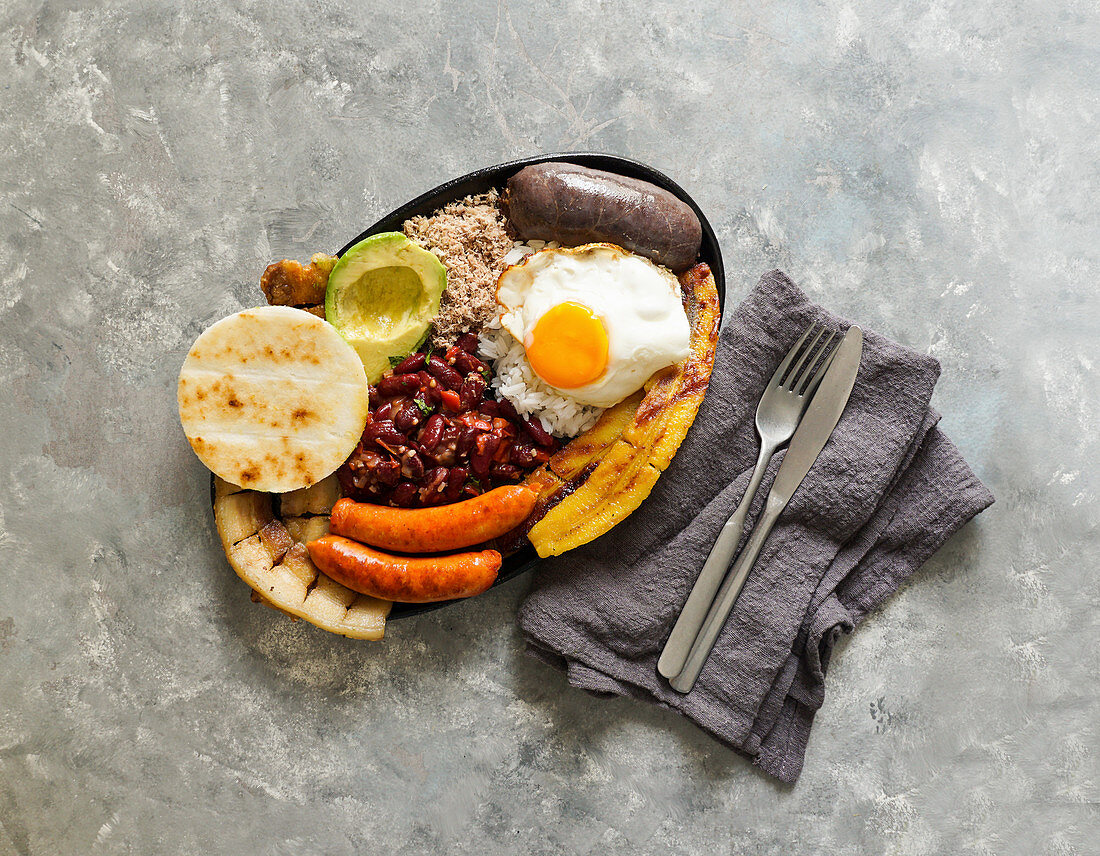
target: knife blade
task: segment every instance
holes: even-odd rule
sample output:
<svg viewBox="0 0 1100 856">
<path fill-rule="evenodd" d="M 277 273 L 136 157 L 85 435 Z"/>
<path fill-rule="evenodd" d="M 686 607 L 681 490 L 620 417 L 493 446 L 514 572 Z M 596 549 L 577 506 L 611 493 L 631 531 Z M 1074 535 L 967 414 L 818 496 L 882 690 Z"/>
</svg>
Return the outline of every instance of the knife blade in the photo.
<svg viewBox="0 0 1100 856">
<path fill-rule="evenodd" d="M 680 672 L 669 681 L 672 688 L 682 693 L 690 692 L 704 666 L 761 549 L 781 513 L 810 470 L 835 428 L 847 404 L 857 376 L 862 352 L 862 330 L 853 325 L 846 333 L 816 393 L 793 436 L 767 498 L 765 508 L 748 541 L 719 590 Z"/>
<path fill-rule="evenodd" d="M 787 452 L 769 494 L 782 499 L 784 506 L 789 501 L 815 461 L 835 428 L 846 405 L 855 381 L 862 352 L 862 330 L 854 325 L 846 333 L 829 368 L 790 442 Z"/>
</svg>

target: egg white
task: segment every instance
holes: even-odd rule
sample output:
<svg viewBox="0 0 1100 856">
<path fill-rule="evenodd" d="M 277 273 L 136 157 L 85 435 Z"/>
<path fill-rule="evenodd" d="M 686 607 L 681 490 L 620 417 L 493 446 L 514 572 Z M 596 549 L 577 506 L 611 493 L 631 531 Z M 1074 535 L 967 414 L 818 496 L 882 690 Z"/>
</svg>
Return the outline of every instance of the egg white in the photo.
<svg viewBox="0 0 1100 856">
<path fill-rule="evenodd" d="M 587 306 L 603 323 L 608 335 L 608 365 L 602 376 L 591 384 L 569 389 L 552 387 L 561 395 L 579 403 L 604 407 L 612 406 L 640 388 L 657 370 L 682 361 L 689 353 L 690 326 L 682 303 L 679 282 L 671 272 L 642 257 L 611 244 L 593 244 L 571 249 L 546 249 L 529 256 L 523 263 L 506 268 L 498 281 L 497 300 L 502 309 L 501 325 L 526 348 L 530 346 L 535 325 L 550 308 L 568 301 Z"/>
</svg>

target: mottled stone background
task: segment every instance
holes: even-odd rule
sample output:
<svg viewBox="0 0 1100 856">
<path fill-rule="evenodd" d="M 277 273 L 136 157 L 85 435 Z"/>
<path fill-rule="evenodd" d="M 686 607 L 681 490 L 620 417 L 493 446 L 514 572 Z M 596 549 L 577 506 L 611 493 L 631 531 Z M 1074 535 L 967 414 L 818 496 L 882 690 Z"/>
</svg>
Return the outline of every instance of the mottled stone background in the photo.
<svg viewBox="0 0 1100 856">
<path fill-rule="evenodd" d="M 1100 230 L 1100 12 L 1092 0 L 847 0 L 511 2 L 295 3 L 7 2 L 0 12 L 0 854 L 381 853 L 1095 854 L 1100 840 L 1100 588 L 1097 499 Z M 257 276 L 270 259 L 335 249 L 386 210 L 451 176 L 521 154 L 584 147 L 651 161 L 686 186 L 709 213 L 726 255 L 730 300 L 737 300 L 763 270 L 779 265 L 825 305 L 942 360 L 944 372 L 935 400 L 947 430 L 1000 499 L 839 650 L 800 784 L 782 789 L 676 716 L 629 701 L 599 701 L 568 688 L 561 676 L 524 656 L 512 619 L 525 578 L 457 607 L 396 625 L 380 646 L 338 639 L 254 605 L 225 563 L 210 524 L 206 475 L 178 430 L 173 384 L 186 347 L 209 322 L 258 301 Z"/>
</svg>

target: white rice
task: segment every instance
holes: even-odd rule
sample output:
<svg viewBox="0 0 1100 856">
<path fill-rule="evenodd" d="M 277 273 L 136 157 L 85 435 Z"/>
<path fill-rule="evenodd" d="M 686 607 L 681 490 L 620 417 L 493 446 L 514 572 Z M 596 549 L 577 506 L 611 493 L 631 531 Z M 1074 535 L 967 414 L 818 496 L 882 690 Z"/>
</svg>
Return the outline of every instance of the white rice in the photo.
<svg viewBox="0 0 1100 856">
<path fill-rule="evenodd" d="M 509 266 L 517 263 L 525 257 L 544 248 L 551 249 L 556 249 L 560 247 L 560 243 L 556 241 L 546 242 L 538 240 L 530 240 L 525 243 L 520 241 L 515 242 L 513 247 L 505 256 L 503 260 L 504 266 Z"/>
<path fill-rule="evenodd" d="M 535 374 L 527 360 L 524 346 L 500 326 L 499 318 L 494 318 L 482 329 L 479 339 L 479 353 L 493 364 L 494 374 L 492 386 L 497 398 L 507 398 L 521 415 L 538 417 L 546 431 L 561 437 L 574 437 L 594 425 L 605 408 L 580 404 L 565 397 L 547 385 Z M 505 259 L 505 264 L 514 264 L 527 255 L 545 247 L 555 248 L 559 245 L 555 242 L 530 241 L 526 244 L 518 243 Z"/>
</svg>

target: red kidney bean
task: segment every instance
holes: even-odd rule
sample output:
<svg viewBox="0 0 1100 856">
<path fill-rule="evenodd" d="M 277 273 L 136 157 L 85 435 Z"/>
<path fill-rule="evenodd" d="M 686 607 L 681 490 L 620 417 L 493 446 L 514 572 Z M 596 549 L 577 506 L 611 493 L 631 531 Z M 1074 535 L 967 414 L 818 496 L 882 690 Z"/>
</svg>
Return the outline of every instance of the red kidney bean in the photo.
<svg viewBox="0 0 1100 856">
<path fill-rule="evenodd" d="M 412 400 L 406 400 L 395 411 L 393 417 L 393 421 L 396 428 L 402 432 L 409 433 L 419 425 L 423 418 L 423 414 L 419 407 Z"/>
<path fill-rule="evenodd" d="M 346 496 L 350 496 L 355 494 L 359 491 L 365 489 L 365 479 L 361 477 L 357 471 L 352 469 L 348 463 L 337 471 L 337 475 L 342 494 Z"/>
<path fill-rule="evenodd" d="M 506 398 L 500 398 L 497 403 L 499 416 L 517 422 L 522 421 L 513 404 Z"/>
<path fill-rule="evenodd" d="M 410 373 L 408 374 L 395 374 L 382 377 L 378 383 L 378 390 L 380 395 L 389 396 L 414 393 L 420 386 L 419 375 Z"/>
<path fill-rule="evenodd" d="M 373 474 L 376 479 L 383 484 L 391 487 L 397 484 L 402 473 L 402 467 L 398 462 L 392 459 L 386 459 L 381 461 L 373 470 Z"/>
<path fill-rule="evenodd" d="M 500 413 L 499 404 L 497 401 L 489 400 L 483 400 L 478 406 L 479 413 L 485 418 L 490 419 L 499 415 Z"/>
<path fill-rule="evenodd" d="M 444 490 L 444 498 L 450 502 L 457 500 L 462 493 L 467 476 L 467 470 L 463 467 L 456 466 L 450 469 L 447 477 L 446 486 Z"/>
<path fill-rule="evenodd" d="M 506 463 L 494 463 L 491 468 L 491 474 L 494 478 L 504 480 L 514 480 L 519 478 L 521 474 L 519 468 L 512 464 Z"/>
<path fill-rule="evenodd" d="M 473 333 L 466 333 L 459 337 L 456 343 L 456 345 L 471 354 L 476 353 L 478 346 L 478 337 Z"/>
<path fill-rule="evenodd" d="M 378 452 L 371 449 L 363 449 L 356 462 L 356 469 L 363 470 L 369 472 L 373 470 L 382 461 L 382 457 Z"/>
<path fill-rule="evenodd" d="M 397 445 L 405 445 L 408 441 L 405 435 L 396 429 L 392 421 L 386 420 L 375 420 L 372 424 L 370 429 L 373 439 L 384 444 Z"/>
<path fill-rule="evenodd" d="M 488 477 L 489 471 L 492 464 L 491 455 L 485 453 L 481 451 L 476 450 L 471 453 L 470 460 L 470 468 L 476 476 L 483 479 Z"/>
<path fill-rule="evenodd" d="M 406 507 L 411 506 L 418 493 L 418 487 L 411 482 L 406 481 L 398 484 L 389 495 L 390 502 L 399 507 Z"/>
<path fill-rule="evenodd" d="M 490 433 L 479 436 L 476 442 L 476 447 L 477 451 L 492 456 L 497 450 L 501 442 L 501 437 L 496 434 Z"/>
<path fill-rule="evenodd" d="M 423 370 L 417 373 L 420 380 L 420 388 L 428 404 L 435 406 L 440 403 L 440 385 L 438 381 L 427 372 Z"/>
<path fill-rule="evenodd" d="M 456 452 L 460 455 L 467 455 L 474 447 L 478 435 L 478 431 L 475 427 L 464 425 L 460 427 L 456 441 Z"/>
<path fill-rule="evenodd" d="M 500 438 L 492 434 L 482 434 L 476 438 L 475 448 L 470 457 L 471 468 L 477 475 L 483 477 L 487 475 L 493 462 L 493 457 L 500 445 Z"/>
<path fill-rule="evenodd" d="M 476 409 L 483 396 L 486 386 L 484 379 L 479 374 L 469 374 L 463 382 L 459 392 L 461 406 L 464 410 L 469 411 Z"/>
<path fill-rule="evenodd" d="M 539 445 L 545 448 L 549 448 L 554 446 L 556 442 L 554 437 L 544 429 L 540 420 L 535 416 L 524 418 L 522 424 L 526 431 L 534 440 Z"/>
<path fill-rule="evenodd" d="M 425 475 L 425 485 L 421 492 L 441 494 L 445 488 L 449 472 L 448 468 L 440 466 L 428 471 Z"/>
<path fill-rule="evenodd" d="M 407 357 L 394 368 L 394 374 L 403 374 L 415 372 L 424 366 L 427 358 L 423 352 L 417 352 Z"/>
<path fill-rule="evenodd" d="M 443 359 L 436 355 L 432 355 L 427 362 L 428 371 L 434 376 L 446 387 L 452 390 L 456 390 L 461 387 L 463 380 L 461 374 L 446 363 Z"/>
<path fill-rule="evenodd" d="M 448 424 L 444 429 L 439 442 L 429 456 L 440 465 L 450 466 L 457 462 L 457 445 L 458 429 Z"/>
<path fill-rule="evenodd" d="M 376 409 L 372 415 L 374 420 L 386 420 L 391 419 L 393 410 L 392 402 L 385 402 Z"/>
<path fill-rule="evenodd" d="M 390 402 L 391 408 L 389 420 L 396 423 L 396 417 L 402 412 L 405 407 L 405 405 L 411 403 L 409 399 L 405 398 L 398 398 Z M 408 431 L 398 426 L 398 430 L 407 435 Z"/>
<path fill-rule="evenodd" d="M 430 454 L 435 451 L 442 439 L 445 422 L 444 418 L 439 414 L 433 414 L 426 422 L 418 437 L 418 441 L 422 448 Z"/>
<path fill-rule="evenodd" d="M 456 370 L 463 374 L 478 373 L 488 372 L 488 366 L 482 361 L 474 355 L 463 352 L 459 352 L 454 359 L 454 366 Z"/>
<path fill-rule="evenodd" d="M 521 439 L 513 443 L 509 453 L 509 462 L 521 467 L 529 467 L 536 459 L 536 450 L 534 444 L 526 440 Z"/>
<path fill-rule="evenodd" d="M 423 477 L 425 470 L 423 458 L 414 450 L 409 450 L 401 456 L 400 471 L 401 475 L 408 479 L 417 480 Z"/>
</svg>

